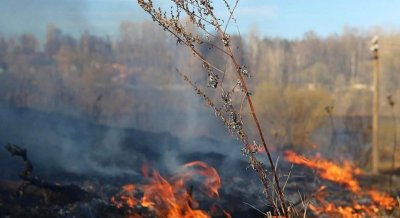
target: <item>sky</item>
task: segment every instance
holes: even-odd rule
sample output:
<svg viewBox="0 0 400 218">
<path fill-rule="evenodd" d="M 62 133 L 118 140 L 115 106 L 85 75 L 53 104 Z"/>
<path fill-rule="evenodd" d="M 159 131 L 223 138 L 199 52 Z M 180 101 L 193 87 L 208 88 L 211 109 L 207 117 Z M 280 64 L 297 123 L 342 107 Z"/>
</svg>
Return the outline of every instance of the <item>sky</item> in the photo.
<svg viewBox="0 0 400 218">
<path fill-rule="evenodd" d="M 318 35 L 323 37 L 336 33 L 340 34 L 345 26 L 350 27 L 356 27 L 366 31 L 378 26 L 391 31 L 397 31 L 400 27 L 400 0 L 334 0 L 330 1 L 322 0 L 241 0 L 236 11 L 236 16 L 241 33 L 246 33 L 257 27 L 260 36 L 289 38 L 290 39 L 303 37 L 304 33 L 312 30 Z M 128 21 L 137 22 L 150 20 L 150 16 L 145 13 L 137 4 L 137 0 L 0 0 L 0 33 L 11 36 L 24 32 L 32 33 L 44 38 L 47 24 L 52 23 L 67 33 L 78 35 L 86 30 L 93 34 L 117 36 L 121 21 Z M 224 7 L 216 6 L 217 12 L 221 17 L 227 17 L 228 13 Z M 165 5 L 168 0 L 154 0 L 155 4 Z M 231 26 L 232 32 L 237 27 Z M 223 0 L 214 0 L 215 3 Z"/>
</svg>

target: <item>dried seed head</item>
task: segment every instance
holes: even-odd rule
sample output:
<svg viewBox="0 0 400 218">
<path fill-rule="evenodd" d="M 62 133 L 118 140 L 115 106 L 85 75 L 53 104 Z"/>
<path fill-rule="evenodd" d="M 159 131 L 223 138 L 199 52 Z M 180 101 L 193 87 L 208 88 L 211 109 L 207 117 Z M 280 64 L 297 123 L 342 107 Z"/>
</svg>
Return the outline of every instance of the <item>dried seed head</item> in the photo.
<svg viewBox="0 0 400 218">
<path fill-rule="evenodd" d="M 260 151 L 261 145 L 259 144 L 255 141 L 253 141 L 253 151 L 254 153 L 258 153 L 259 149 Z"/>
<path fill-rule="evenodd" d="M 233 122 L 237 122 L 237 116 L 235 112 L 231 112 L 230 115 L 231 121 Z"/>
<path fill-rule="evenodd" d="M 229 92 L 225 94 L 223 93 L 221 97 L 223 101 L 223 105 L 226 112 L 234 110 L 233 109 L 232 101 L 231 96 L 231 95 Z"/>
<path fill-rule="evenodd" d="M 223 37 L 222 41 L 225 47 L 228 47 L 230 44 L 230 39 L 229 35 L 225 34 Z"/>
<path fill-rule="evenodd" d="M 210 87 L 215 88 L 218 86 L 218 75 L 212 74 L 214 73 L 209 73 L 208 76 L 208 85 L 206 86 Z"/>
<path fill-rule="evenodd" d="M 242 125 L 238 118 L 238 116 L 235 112 L 231 111 L 230 114 L 230 125 L 232 129 L 236 130 L 240 130 L 242 129 Z"/>
<path fill-rule="evenodd" d="M 247 68 L 244 64 L 243 66 L 239 67 L 239 72 L 243 75 L 247 77 L 251 77 Z"/>
<path fill-rule="evenodd" d="M 239 85 L 240 91 L 245 92 L 244 86 L 243 85 L 240 79 L 238 79 L 236 84 L 237 84 L 238 87 Z"/>
<path fill-rule="evenodd" d="M 245 147 L 241 149 L 242 155 L 247 157 L 248 156 L 250 155 L 250 151 Z"/>
<path fill-rule="evenodd" d="M 228 91 L 228 93 L 223 93 L 221 97 L 225 104 L 226 103 L 231 103 L 232 99 L 231 101 L 231 95 Z"/>
</svg>

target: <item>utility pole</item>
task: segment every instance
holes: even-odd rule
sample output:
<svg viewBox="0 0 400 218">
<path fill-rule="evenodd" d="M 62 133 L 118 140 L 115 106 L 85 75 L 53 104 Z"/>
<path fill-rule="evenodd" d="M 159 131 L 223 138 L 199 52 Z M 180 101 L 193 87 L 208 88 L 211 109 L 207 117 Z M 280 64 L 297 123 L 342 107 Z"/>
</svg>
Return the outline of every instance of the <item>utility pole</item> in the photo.
<svg viewBox="0 0 400 218">
<path fill-rule="evenodd" d="M 379 170 L 379 79 L 380 75 L 379 54 L 379 49 L 378 38 L 376 35 L 372 40 L 370 49 L 372 53 L 373 57 L 373 91 L 372 126 L 372 159 L 371 157 L 372 163 L 372 173 L 377 174 Z"/>
</svg>

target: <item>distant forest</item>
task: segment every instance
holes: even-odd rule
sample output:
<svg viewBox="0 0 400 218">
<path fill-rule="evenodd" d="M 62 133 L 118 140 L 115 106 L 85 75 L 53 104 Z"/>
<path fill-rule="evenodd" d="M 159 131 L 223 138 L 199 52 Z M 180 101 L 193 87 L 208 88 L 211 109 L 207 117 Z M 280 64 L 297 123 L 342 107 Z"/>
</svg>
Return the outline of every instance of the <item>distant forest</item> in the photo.
<svg viewBox="0 0 400 218">
<path fill-rule="evenodd" d="M 192 100 L 190 88 L 185 85 L 176 73 L 177 69 L 192 76 L 196 83 L 206 83 L 206 75 L 196 58 L 170 38 L 158 27 L 149 22 L 139 23 L 123 22 L 121 26 L 118 38 L 99 37 L 86 32 L 77 38 L 64 33 L 54 25 L 48 25 L 45 43 L 40 43 L 34 35 L 27 33 L 11 38 L 0 35 L 0 101 L 8 105 L 73 114 L 84 114 L 99 122 L 113 122 L 119 125 L 131 125 L 145 129 L 159 129 L 151 125 L 152 116 L 169 111 L 178 115 L 189 108 L 204 108 L 201 102 Z M 236 53 L 247 66 L 252 74 L 251 85 L 256 99 L 257 109 L 262 114 L 273 114 L 277 111 L 281 112 L 294 104 L 306 111 L 318 110 L 318 117 L 323 116 L 325 106 L 334 106 L 333 115 L 369 115 L 371 111 L 371 98 L 372 70 L 370 46 L 371 35 L 355 29 L 345 28 L 341 34 L 322 38 L 311 32 L 306 33 L 301 39 L 262 38 L 253 31 L 242 37 L 234 36 L 232 41 L 237 45 Z M 400 90 L 397 88 L 400 82 L 400 34 L 386 34 L 380 35 L 382 115 L 389 114 L 386 96 L 393 95 L 395 101 L 400 98 Z M 299 123 L 314 117 L 307 112 L 299 115 L 289 111 L 284 116 L 300 116 Z M 206 55 L 215 55 L 205 46 L 203 50 Z M 268 118 L 269 123 L 277 122 Z M 159 127 L 160 131 L 168 127 Z"/>
</svg>

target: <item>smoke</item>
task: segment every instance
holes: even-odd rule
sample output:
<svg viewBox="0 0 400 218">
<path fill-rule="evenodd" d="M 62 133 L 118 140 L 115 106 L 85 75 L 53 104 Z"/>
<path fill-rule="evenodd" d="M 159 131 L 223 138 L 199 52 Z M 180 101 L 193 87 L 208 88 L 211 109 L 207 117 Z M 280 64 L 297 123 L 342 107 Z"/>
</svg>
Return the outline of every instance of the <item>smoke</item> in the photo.
<svg viewBox="0 0 400 218">
<path fill-rule="evenodd" d="M 32 109 L 24 108 L 12 108 L 2 105 L 0 113 L 1 124 L 0 125 L 0 143 L 3 145 L 10 143 L 20 145 L 28 150 L 28 154 L 37 169 L 36 172 L 40 173 L 41 170 L 48 171 L 58 171 L 67 173 L 84 174 L 102 174 L 106 175 L 121 174 L 133 174 L 135 169 L 139 169 L 141 162 L 147 161 L 143 158 L 140 158 L 141 152 L 134 153 L 134 149 L 128 147 L 131 146 L 123 141 L 130 130 L 116 129 L 95 124 L 85 120 L 81 120 L 73 118 L 60 114 L 36 111 Z M 5 177 L 19 172 L 13 172 L 15 169 L 13 165 L 19 166 L 20 160 L 15 159 L 11 159 L 5 149 L 0 150 L 2 168 L 6 172 Z"/>
<path fill-rule="evenodd" d="M 176 41 L 172 40 L 157 26 L 151 23 L 126 23 L 121 26 L 121 38 L 113 40 L 99 37 L 86 33 L 82 35 L 85 30 L 96 33 L 97 29 L 109 29 L 114 33 L 124 18 L 102 12 L 104 5 L 111 4 L 120 9 L 130 1 L 83 1 L 62 1 L 56 5 L 47 0 L 29 4 L 23 17 L 33 22 L 29 26 L 18 23 L 4 25 L 15 26 L 22 30 L 13 33 L 28 32 L 45 36 L 45 28 L 50 20 L 55 26 L 47 31 L 54 39 L 46 41 L 44 50 L 35 45 L 35 39 L 31 37 L 22 42 L 16 37 L 16 42 L 4 41 L 4 48 L 0 52 L 0 63 L 5 66 L 5 71 L 0 76 L 0 103 L 0 146 L 10 142 L 26 148 L 35 168 L 34 172 L 40 174 L 56 172 L 85 175 L 136 175 L 142 164 L 148 164 L 162 171 L 172 171 L 186 161 L 194 161 L 196 157 L 206 159 L 208 154 L 214 153 L 230 157 L 240 156 L 240 144 L 230 137 L 223 124 L 214 116 L 214 112 L 208 108 L 190 87 L 186 85 L 175 71 L 177 66 L 183 72 L 189 74 L 194 81 L 200 84 L 206 84 L 206 74 L 202 72 L 201 63 L 194 60 L 190 53 L 177 47 Z M 5 149 L 0 149 L 0 168 L 6 171 L 1 177 L 15 177 L 20 171 L 21 161 L 10 156 Z M 22 8 L 23 2 L 19 0 L 5 5 L 11 8 Z M 101 22 L 109 15 L 112 22 Z M 22 51 L 19 47 L 26 48 L 29 52 Z M 124 9 L 131 10 L 130 6 Z M 172 63 L 178 63 L 175 67 Z"/>
<path fill-rule="evenodd" d="M 223 156 L 233 149 L 239 151 L 239 145 L 233 141 L 224 142 L 209 138 L 192 138 L 180 139 L 168 133 L 154 133 L 132 129 L 117 128 L 96 124 L 82 117 L 76 118 L 53 112 L 43 112 L 27 108 L 14 108 L 2 104 L 0 113 L 0 144 L 12 143 L 26 148 L 35 168 L 35 173 L 48 172 L 60 172 L 85 175 L 89 174 L 98 175 L 135 175 L 143 164 L 148 164 L 160 170 L 171 172 L 186 161 L 194 161 L 196 156 L 189 158 L 191 154 L 206 154 L 212 152 L 218 153 Z M 5 149 L 0 149 L 1 167 L 6 173 L 2 176 L 9 177 L 20 172 L 15 167 L 19 166 L 20 159 L 11 158 Z M 201 158 L 201 155 L 196 157 L 205 159 L 206 155 Z"/>
</svg>

